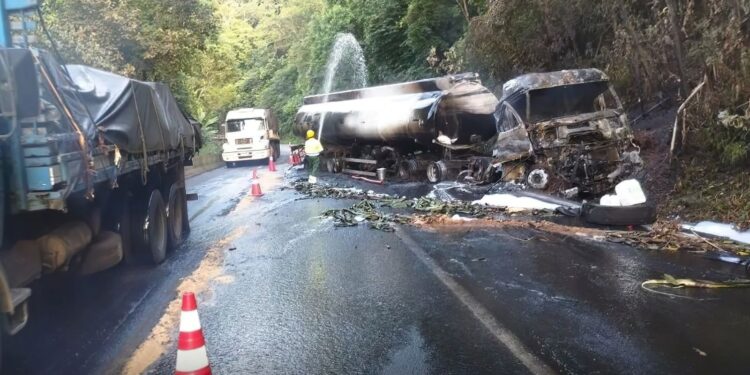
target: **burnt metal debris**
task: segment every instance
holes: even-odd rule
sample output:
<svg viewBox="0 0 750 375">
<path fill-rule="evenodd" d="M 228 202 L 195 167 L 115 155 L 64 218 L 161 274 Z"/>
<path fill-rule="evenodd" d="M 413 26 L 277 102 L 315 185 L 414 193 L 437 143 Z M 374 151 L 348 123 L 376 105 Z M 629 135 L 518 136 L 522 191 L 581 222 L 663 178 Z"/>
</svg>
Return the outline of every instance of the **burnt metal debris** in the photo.
<svg viewBox="0 0 750 375">
<path fill-rule="evenodd" d="M 404 180 L 425 179 L 433 183 L 452 180 L 473 184 L 490 184 L 499 180 L 525 183 L 537 189 L 562 194 L 576 192 L 587 198 L 610 191 L 620 181 L 634 177 L 642 168 L 642 161 L 621 102 L 605 73 L 597 69 L 577 69 L 553 72 L 526 74 L 506 82 L 499 101 L 481 82 L 476 74 L 465 74 L 307 97 L 295 118 L 294 132 L 299 135 L 314 127 L 326 148 L 322 164 L 330 171 L 374 177 L 378 169 L 387 171 L 389 176 Z"/>
<path fill-rule="evenodd" d="M 353 188 L 344 188 L 325 186 L 299 181 L 294 184 L 295 190 L 312 198 L 353 199 L 361 201 L 348 208 L 327 210 L 322 216 L 333 218 L 335 227 L 350 227 L 357 226 L 362 222 L 367 222 L 370 228 L 379 230 L 394 231 L 392 224 L 406 224 L 411 223 L 413 219 L 419 216 L 448 216 L 457 215 L 467 218 L 495 218 L 504 214 L 509 214 L 508 209 L 473 204 L 472 202 L 456 200 L 448 201 L 427 197 L 423 197 L 411 199 L 383 194 L 368 192 Z M 554 215 L 553 211 L 535 210 L 529 210 L 528 214 L 540 216 L 545 214 Z M 397 211 L 402 210 L 403 214 L 383 212 L 386 208 Z"/>
<path fill-rule="evenodd" d="M 527 74 L 508 81 L 504 84 L 502 97 L 495 113 L 498 135 L 484 147 L 493 149 L 494 162 L 502 164 L 505 181 L 522 180 L 536 188 L 559 192 L 576 187 L 585 195 L 597 195 L 611 190 L 618 182 L 631 177 L 642 169 L 643 163 L 639 155 L 639 149 L 633 142 L 633 137 L 628 120 L 620 100 L 605 74 L 598 69 L 580 69 L 555 72 Z"/>
</svg>

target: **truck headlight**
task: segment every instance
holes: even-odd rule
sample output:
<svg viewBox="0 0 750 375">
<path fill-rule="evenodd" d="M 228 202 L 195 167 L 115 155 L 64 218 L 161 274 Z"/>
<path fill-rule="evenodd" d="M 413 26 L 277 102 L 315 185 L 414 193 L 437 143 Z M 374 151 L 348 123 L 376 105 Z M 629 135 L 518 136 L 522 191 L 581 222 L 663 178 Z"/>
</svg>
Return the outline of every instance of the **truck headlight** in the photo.
<svg viewBox="0 0 750 375">
<path fill-rule="evenodd" d="M 222 143 L 222 150 L 225 152 L 227 152 L 229 147 L 229 144 L 228 143 L 224 143 L 223 145 Z"/>
</svg>

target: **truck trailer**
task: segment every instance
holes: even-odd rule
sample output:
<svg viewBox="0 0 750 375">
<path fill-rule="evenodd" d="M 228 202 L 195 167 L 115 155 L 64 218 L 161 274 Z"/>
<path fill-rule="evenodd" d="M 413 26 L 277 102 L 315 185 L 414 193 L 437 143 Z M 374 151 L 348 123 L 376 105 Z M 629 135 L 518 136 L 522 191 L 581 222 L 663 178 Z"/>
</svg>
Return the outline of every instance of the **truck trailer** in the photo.
<svg viewBox="0 0 750 375">
<path fill-rule="evenodd" d="M 188 120 L 165 84 L 138 81 L 81 65 L 62 65 L 48 52 L 30 48 L 1 48 L 0 54 L 0 189 L 3 198 L 0 202 L 0 310 L 4 317 L 3 332 L 13 335 L 23 328 L 29 317 L 27 308 L 32 282 L 45 275 L 62 272 L 83 276 L 110 268 L 123 261 L 161 263 L 169 250 L 178 247 L 189 233 L 184 172 L 184 166 L 190 164 L 201 143 L 198 125 Z"/>
<path fill-rule="evenodd" d="M 304 137 L 307 130 L 314 130 L 326 149 L 321 158 L 327 171 L 376 177 L 378 169 L 384 168 L 390 175 L 397 175 L 403 179 L 429 179 L 432 183 L 450 179 L 469 164 L 472 156 L 476 154 L 475 145 L 490 140 L 496 133 L 493 115 L 498 100 L 481 82 L 477 74 L 468 73 L 418 81 L 306 97 L 297 114 L 293 131 L 297 136 Z"/>
<path fill-rule="evenodd" d="M 323 154 L 324 165 L 331 172 L 343 172 L 374 177 L 381 168 L 404 179 L 420 178 L 435 183 L 449 179 L 480 184 L 500 181 L 522 183 L 534 189 L 569 195 L 593 196 L 611 191 L 618 182 L 633 177 L 643 168 L 622 104 L 606 74 L 596 69 L 577 69 L 555 72 L 527 74 L 505 82 L 500 100 L 482 85 L 476 74 L 471 73 L 399 84 L 306 97 L 297 115 L 294 130 L 301 137 L 309 129 L 315 130 L 327 151 Z"/>
</svg>

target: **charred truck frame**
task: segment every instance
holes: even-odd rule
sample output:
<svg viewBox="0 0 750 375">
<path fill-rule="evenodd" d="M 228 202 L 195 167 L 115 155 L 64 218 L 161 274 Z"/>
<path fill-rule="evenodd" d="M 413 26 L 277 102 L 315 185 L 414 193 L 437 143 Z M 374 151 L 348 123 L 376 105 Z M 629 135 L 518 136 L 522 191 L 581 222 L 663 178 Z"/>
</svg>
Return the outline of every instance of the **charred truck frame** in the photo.
<svg viewBox="0 0 750 375">
<path fill-rule="evenodd" d="M 642 161 L 620 99 L 604 73 L 596 69 L 581 69 L 544 73 L 527 74 L 504 83 L 502 97 L 495 113 L 497 132 L 492 149 L 493 164 L 501 167 L 504 181 L 524 180 L 531 188 L 588 195 L 600 194 L 611 190 L 617 182 L 630 177 L 642 168 Z"/>
<path fill-rule="evenodd" d="M 392 175 L 397 175 L 403 179 L 419 178 L 426 175 L 432 183 L 457 177 L 459 171 L 469 164 L 475 145 L 490 140 L 495 134 L 493 115 L 497 102 L 496 97 L 482 85 L 475 73 L 464 74 L 384 86 L 306 97 L 296 117 L 294 133 L 302 138 L 308 129 L 314 130 L 326 149 L 322 157 L 327 170 L 335 173 L 340 172 L 375 177 L 377 169 L 384 168 Z"/>
<path fill-rule="evenodd" d="M 499 180 L 524 182 L 534 189 L 589 195 L 605 193 L 643 167 L 622 104 L 607 76 L 595 68 L 563 71 L 522 75 L 505 83 L 500 101 L 485 87 L 474 73 L 307 97 L 297 115 L 294 130 L 301 137 L 309 129 L 315 130 L 326 149 L 323 158 L 329 172 L 344 172 L 375 177 L 377 169 L 382 168 L 403 179 L 425 177 L 433 183 L 451 179 L 475 183 L 491 183 Z"/>
</svg>

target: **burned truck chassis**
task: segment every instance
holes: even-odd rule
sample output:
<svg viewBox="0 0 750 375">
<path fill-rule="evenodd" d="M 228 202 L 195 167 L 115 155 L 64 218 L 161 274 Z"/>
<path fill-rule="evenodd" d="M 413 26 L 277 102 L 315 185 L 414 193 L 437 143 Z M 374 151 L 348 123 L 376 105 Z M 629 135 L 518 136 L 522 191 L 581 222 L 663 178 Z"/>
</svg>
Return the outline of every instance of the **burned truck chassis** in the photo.
<svg viewBox="0 0 750 375">
<path fill-rule="evenodd" d="M 382 145 L 354 145 L 350 147 L 331 147 L 322 156 L 322 164 L 327 172 L 334 173 L 344 173 L 372 177 L 377 177 L 377 170 L 381 168 L 385 169 L 388 176 L 394 176 L 403 181 L 417 181 L 426 179 L 432 183 L 437 183 L 450 180 L 458 180 L 463 182 L 481 184 L 498 181 L 502 174 L 497 166 L 492 164 L 492 158 L 479 156 L 470 149 L 461 149 L 439 148 L 425 152 L 416 151 L 401 155 L 394 146 Z"/>
</svg>

